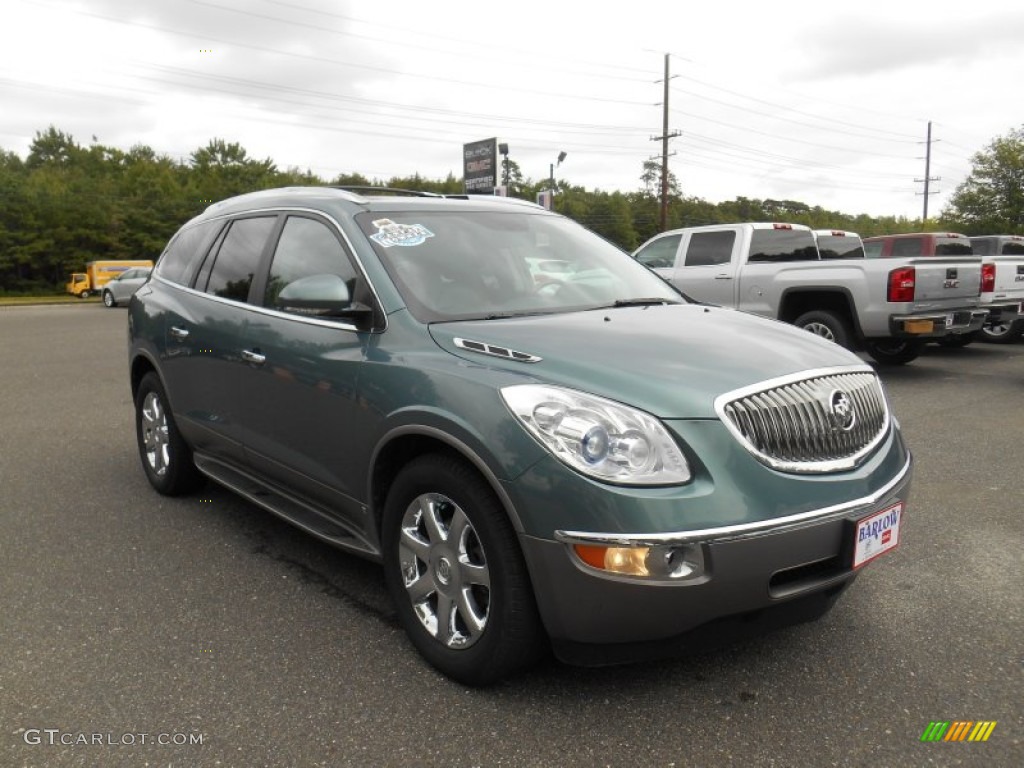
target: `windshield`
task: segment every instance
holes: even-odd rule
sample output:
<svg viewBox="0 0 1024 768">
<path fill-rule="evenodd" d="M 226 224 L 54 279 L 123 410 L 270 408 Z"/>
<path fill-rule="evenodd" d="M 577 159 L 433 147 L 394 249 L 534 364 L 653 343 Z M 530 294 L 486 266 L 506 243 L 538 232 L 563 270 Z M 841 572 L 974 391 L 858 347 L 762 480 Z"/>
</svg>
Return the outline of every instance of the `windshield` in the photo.
<svg viewBox="0 0 1024 768">
<path fill-rule="evenodd" d="M 817 244 L 822 259 L 864 258 L 865 254 L 863 245 L 859 237 L 849 236 L 817 235 Z"/>
<path fill-rule="evenodd" d="M 391 276 L 413 315 L 423 322 L 561 312 L 614 306 L 618 303 L 684 302 L 683 297 L 663 280 L 610 243 L 568 219 L 540 212 L 463 210 L 362 213 L 355 217 Z"/>
</svg>

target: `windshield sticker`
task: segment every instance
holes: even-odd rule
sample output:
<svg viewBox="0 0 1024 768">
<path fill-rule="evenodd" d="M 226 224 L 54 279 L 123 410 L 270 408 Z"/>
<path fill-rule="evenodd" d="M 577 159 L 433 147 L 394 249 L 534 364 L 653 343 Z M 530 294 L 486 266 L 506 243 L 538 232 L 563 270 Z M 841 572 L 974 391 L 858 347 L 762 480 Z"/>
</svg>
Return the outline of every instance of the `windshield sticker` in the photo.
<svg viewBox="0 0 1024 768">
<path fill-rule="evenodd" d="M 369 237 L 386 249 L 392 246 L 408 247 L 420 245 L 435 235 L 421 224 L 400 224 L 388 219 L 382 219 L 371 222 L 379 231 Z"/>
</svg>

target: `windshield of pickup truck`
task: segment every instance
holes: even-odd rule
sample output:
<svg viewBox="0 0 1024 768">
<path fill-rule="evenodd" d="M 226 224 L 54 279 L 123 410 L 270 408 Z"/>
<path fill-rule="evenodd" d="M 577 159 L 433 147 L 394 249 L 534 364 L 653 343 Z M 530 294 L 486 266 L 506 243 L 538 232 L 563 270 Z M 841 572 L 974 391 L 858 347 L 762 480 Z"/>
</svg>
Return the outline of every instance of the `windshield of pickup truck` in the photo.
<svg viewBox="0 0 1024 768">
<path fill-rule="evenodd" d="M 865 257 L 864 247 L 860 238 L 855 236 L 849 236 L 817 235 L 817 243 L 821 258 L 826 260 L 833 259 L 861 258 Z"/>
<path fill-rule="evenodd" d="M 938 256 L 955 255 L 972 255 L 973 251 L 970 243 L 962 238 L 957 239 L 953 238 L 936 237 L 935 242 L 935 251 L 934 255 Z"/>
<path fill-rule="evenodd" d="M 568 219 L 539 211 L 486 211 L 474 210 L 365 212 L 355 218 L 396 285 L 412 314 L 422 322 L 503 317 L 654 303 L 685 303 L 684 297 L 662 279 L 609 242 Z"/>
<path fill-rule="evenodd" d="M 753 230 L 748 262 L 775 262 L 819 260 L 819 251 L 813 234 L 810 230 L 785 228 L 758 228 Z"/>
</svg>

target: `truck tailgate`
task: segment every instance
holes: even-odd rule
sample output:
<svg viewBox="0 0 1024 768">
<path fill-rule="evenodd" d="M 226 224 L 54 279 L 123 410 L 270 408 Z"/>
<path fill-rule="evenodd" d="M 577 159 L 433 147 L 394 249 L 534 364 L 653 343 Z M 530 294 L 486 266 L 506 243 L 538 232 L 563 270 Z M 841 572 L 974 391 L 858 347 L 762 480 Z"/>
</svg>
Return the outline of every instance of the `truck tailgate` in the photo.
<svg viewBox="0 0 1024 768">
<path fill-rule="evenodd" d="M 929 307 L 962 305 L 971 305 L 979 300 L 981 287 L 981 257 L 950 256 L 952 257 L 923 257 L 910 260 L 909 265 L 914 267 L 916 273 L 915 306 L 925 305 Z"/>
<path fill-rule="evenodd" d="M 1024 257 L 1018 256 L 997 256 L 983 258 L 986 263 L 994 262 L 996 266 L 995 279 L 995 285 L 993 295 L 993 300 L 1003 300 L 1007 299 L 1016 300 L 1024 299 Z"/>
</svg>

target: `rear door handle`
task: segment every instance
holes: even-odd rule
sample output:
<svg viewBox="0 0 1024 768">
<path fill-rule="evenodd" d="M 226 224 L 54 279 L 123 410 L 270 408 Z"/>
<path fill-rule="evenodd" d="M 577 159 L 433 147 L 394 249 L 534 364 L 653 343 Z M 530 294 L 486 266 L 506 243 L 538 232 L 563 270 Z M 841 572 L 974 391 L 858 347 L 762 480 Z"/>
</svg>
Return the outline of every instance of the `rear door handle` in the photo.
<svg viewBox="0 0 1024 768">
<path fill-rule="evenodd" d="M 181 340 L 186 339 L 189 335 L 189 330 L 175 326 L 171 326 L 170 330 L 170 334 L 175 338 Z"/>
<path fill-rule="evenodd" d="M 264 364 L 266 360 L 266 356 L 251 350 L 243 350 L 241 353 L 241 357 L 248 362 L 258 365 Z"/>
<path fill-rule="evenodd" d="M 718 274 L 717 276 L 716 274 L 714 279 L 719 280 L 732 280 L 734 276 L 727 274 Z"/>
</svg>

